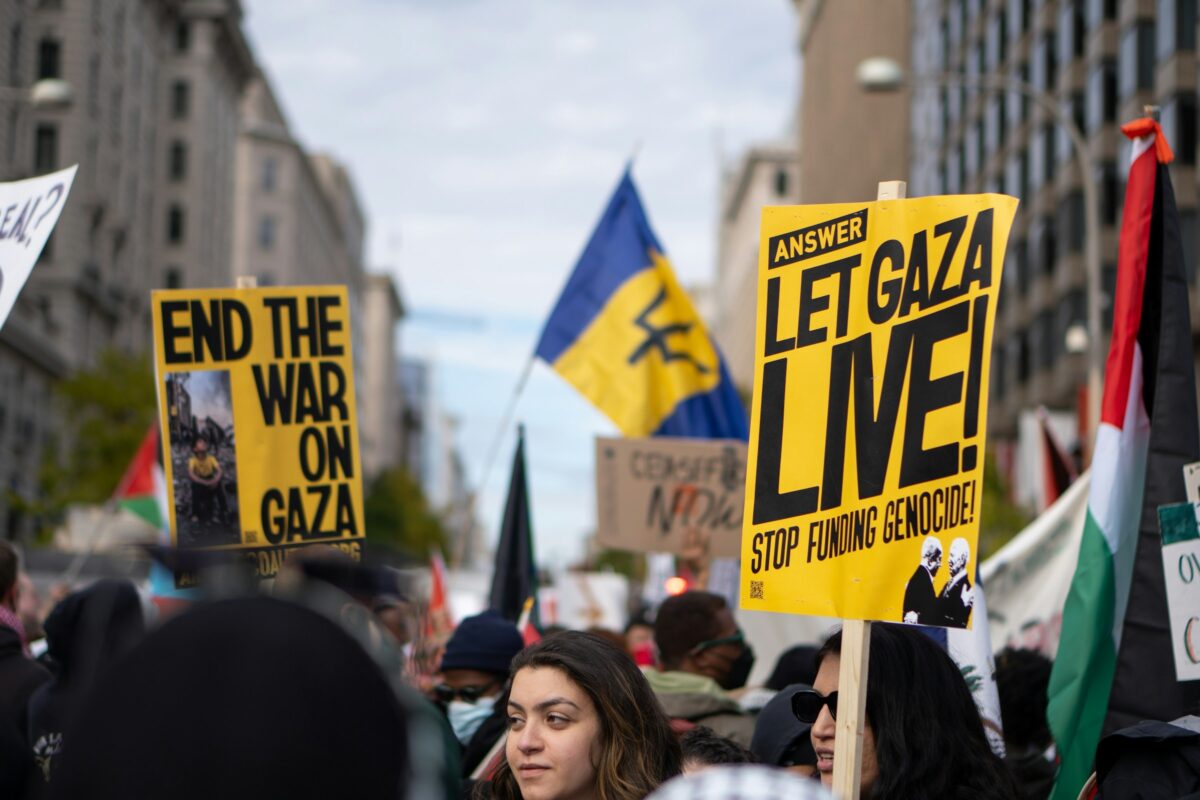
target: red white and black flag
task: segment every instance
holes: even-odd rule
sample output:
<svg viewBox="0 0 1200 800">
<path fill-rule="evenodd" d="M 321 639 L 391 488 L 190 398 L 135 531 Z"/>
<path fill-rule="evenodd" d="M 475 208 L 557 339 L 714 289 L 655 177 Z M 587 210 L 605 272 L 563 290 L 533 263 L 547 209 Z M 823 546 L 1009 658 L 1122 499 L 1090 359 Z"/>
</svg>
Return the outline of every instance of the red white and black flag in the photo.
<svg viewBox="0 0 1200 800">
<path fill-rule="evenodd" d="M 1146 265 L 1141 316 L 1137 337 L 1143 361 L 1142 399 L 1150 422 L 1149 447 L 1134 562 L 1113 684 L 1104 729 L 1105 734 L 1145 719 L 1170 720 L 1189 712 L 1200 698 L 1200 684 L 1176 682 L 1165 587 L 1157 509 L 1162 505 L 1187 501 L 1182 466 L 1200 460 L 1200 426 L 1197 419 L 1196 388 L 1187 273 L 1184 262 L 1179 216 L 1168 168 L 1169 148 L 1156 122 L 1146 119 L 1124 126 L 1123 131 L 1132 138 L 1156 132 L 1152 211 L 1146 225 Z M 1127 193 L 1135 189 L 1132 169 Z"/>
<path fill-rule="evenodd" d="M 1134 141 L 1122 222 L 1110 349 L 1106 366 L 1101 420 L 1095 443 L 1088 508 L 1076 569 L 1063 613 L 1061 639 L 1050 682 L 1047 717 L 1062 760 L 1052 800 L 1073 800 L 1090 773 L 1100 736 L 1146 719 L 1169 721 L 1189 712 L 1200 697 L 1200 683 L 1177 683 L 1174 668 L 1157 512 L 1158 506 L 1186 501 L 1182 467 L 1200 459 L 1191 321 L 1178 213 L 1167 165 L 1173 157 L 1156 121 L 1144 118 L 1124 126 L 1122 131 Z"/>
</svg>

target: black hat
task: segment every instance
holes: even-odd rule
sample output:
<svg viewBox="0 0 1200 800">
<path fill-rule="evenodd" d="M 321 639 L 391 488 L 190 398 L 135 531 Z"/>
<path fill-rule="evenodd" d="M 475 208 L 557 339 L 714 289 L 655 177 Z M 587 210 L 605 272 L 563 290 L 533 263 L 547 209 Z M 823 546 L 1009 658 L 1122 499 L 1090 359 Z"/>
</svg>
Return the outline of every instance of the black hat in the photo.
<svg viewBox="0 0 1200 800">
<path fill-rule="evenodd" d="M 809 735 L 811 725 L 799 721 L 793 712 L 791 701 L 794 694 L 811 687 L 803 684 L 793 684 L 778 692 L 761 710 L 756 722 L 750 749 L 761 763 L 776 766 L 787 766 L 781 761 L 798 746 L 813 751 Z M 815 763 L 815 753 L 811 762 L 800 760 L 792 763 Z"/>
<path fill-rule="evenodd" d="M 512 659 L 524 648 L 524 640 L 514 624 L 495 611 L 486 611 L 480 614 L 462 620 L 447 643 L 440 667 L 441 671 L 456 669 L 469 669 L 507 676 Z"/>
</svg>

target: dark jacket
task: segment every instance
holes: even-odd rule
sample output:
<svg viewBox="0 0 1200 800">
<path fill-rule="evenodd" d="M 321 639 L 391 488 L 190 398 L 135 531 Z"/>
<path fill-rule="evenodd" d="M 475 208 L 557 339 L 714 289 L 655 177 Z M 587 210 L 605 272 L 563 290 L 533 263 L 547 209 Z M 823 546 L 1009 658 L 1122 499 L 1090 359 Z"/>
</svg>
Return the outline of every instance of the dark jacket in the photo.
<svg viewBox="0 0 1200 800">
<path fill-rule="evenodd" d="M 965 592 L 971 588 L 971 584 L 966 572 L 964 570 L 957 580 L 953 577 L 948 581 L 939 598 L 945 625 L 953 627 L 966 628 L 971 612 L 971 606 L 964 603 L 963 597 Z"/>
<path fill-rule="evenodd" d="M 934 590 L 932 576 L 922 563 L 916 569 L 906 586 L 903 605 L 903 613 L 916 612 L 918 616 L 918 622 L 922 624 L 941 624 L 941 613 L 937 596 Z"/>
<path fill-rule="evenodd" d="M 111 663 L 130 649 L 142 638 L 145 628 L 140 598 L 130 581 L 105 579 L 68 596 L 58 603 L 46 620 L 47 653 L 58 671 L 53 680 L 39 687 L 30 698 L 28 709 L 28 745 L 38 769 L 29 783 L 27 798 L 34 800 L 48 796 L 55 759 L 62 745 L 64 731 L 95 680 Z"/>
<path fill-rule="evenodd" d="M 1183 717 L 1173 722 L 1145 721 L 1115 732 L 1103 738 L 1098 746 L 1096 760 L 1099 798 L 1120 798 L 1127 800 L 1163 800 L 1190 797 L 1200 791 L 1200 717 Z"/>
<path fill-rule="evenodd" d="M 10 721 L 18 731 L 25 732 L 26 726 L 28 701 L 33 692 L 51 677 L 49 672 L 24 654 L 19 636 L 15 630 L 0 624 L 0 720 Z"/>
</svg>

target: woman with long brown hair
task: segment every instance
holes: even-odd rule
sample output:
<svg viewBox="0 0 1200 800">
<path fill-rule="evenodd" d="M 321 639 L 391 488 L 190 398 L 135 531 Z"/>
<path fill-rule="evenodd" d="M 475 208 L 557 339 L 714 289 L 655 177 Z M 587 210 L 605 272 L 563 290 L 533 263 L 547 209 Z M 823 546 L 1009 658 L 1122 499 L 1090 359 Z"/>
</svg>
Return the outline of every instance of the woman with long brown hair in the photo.
<svg viewBox="0 0 1200 800">
<path fill-rule="evenodd" d="M 595 635 L 570 631 L 549 637 L 519 653 L 511 665 L 512 682 L 507 705 L 509 728 L 504 762 L 490 782 L 490 796 L 502 800 L 640 800 L 680 771 L 680 748 L 667 719 L 643 675 L 625 652 Z"/>
</svg>

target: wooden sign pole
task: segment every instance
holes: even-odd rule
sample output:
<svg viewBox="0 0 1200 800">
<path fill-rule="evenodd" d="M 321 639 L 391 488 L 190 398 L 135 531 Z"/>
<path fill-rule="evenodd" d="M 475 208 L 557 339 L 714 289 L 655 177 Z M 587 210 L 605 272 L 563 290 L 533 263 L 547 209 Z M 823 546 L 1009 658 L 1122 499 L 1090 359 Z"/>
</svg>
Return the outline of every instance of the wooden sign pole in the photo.
<svg viewBox="0 0 1200 800">
<path fill-rule="evenodd" d="M 871 621 L 847 619 L 843 621 L 839 674 L 834 766 L 832 787 L 835 796 L 841 800 L 858 800 L 860 792 L 862 751 L 866 717 L 866 692 L 869 673 Z M 879 182 L 877 200 L 903 199 L 906 195 L 906 183 L 902 181 Z"/>
</svg>

